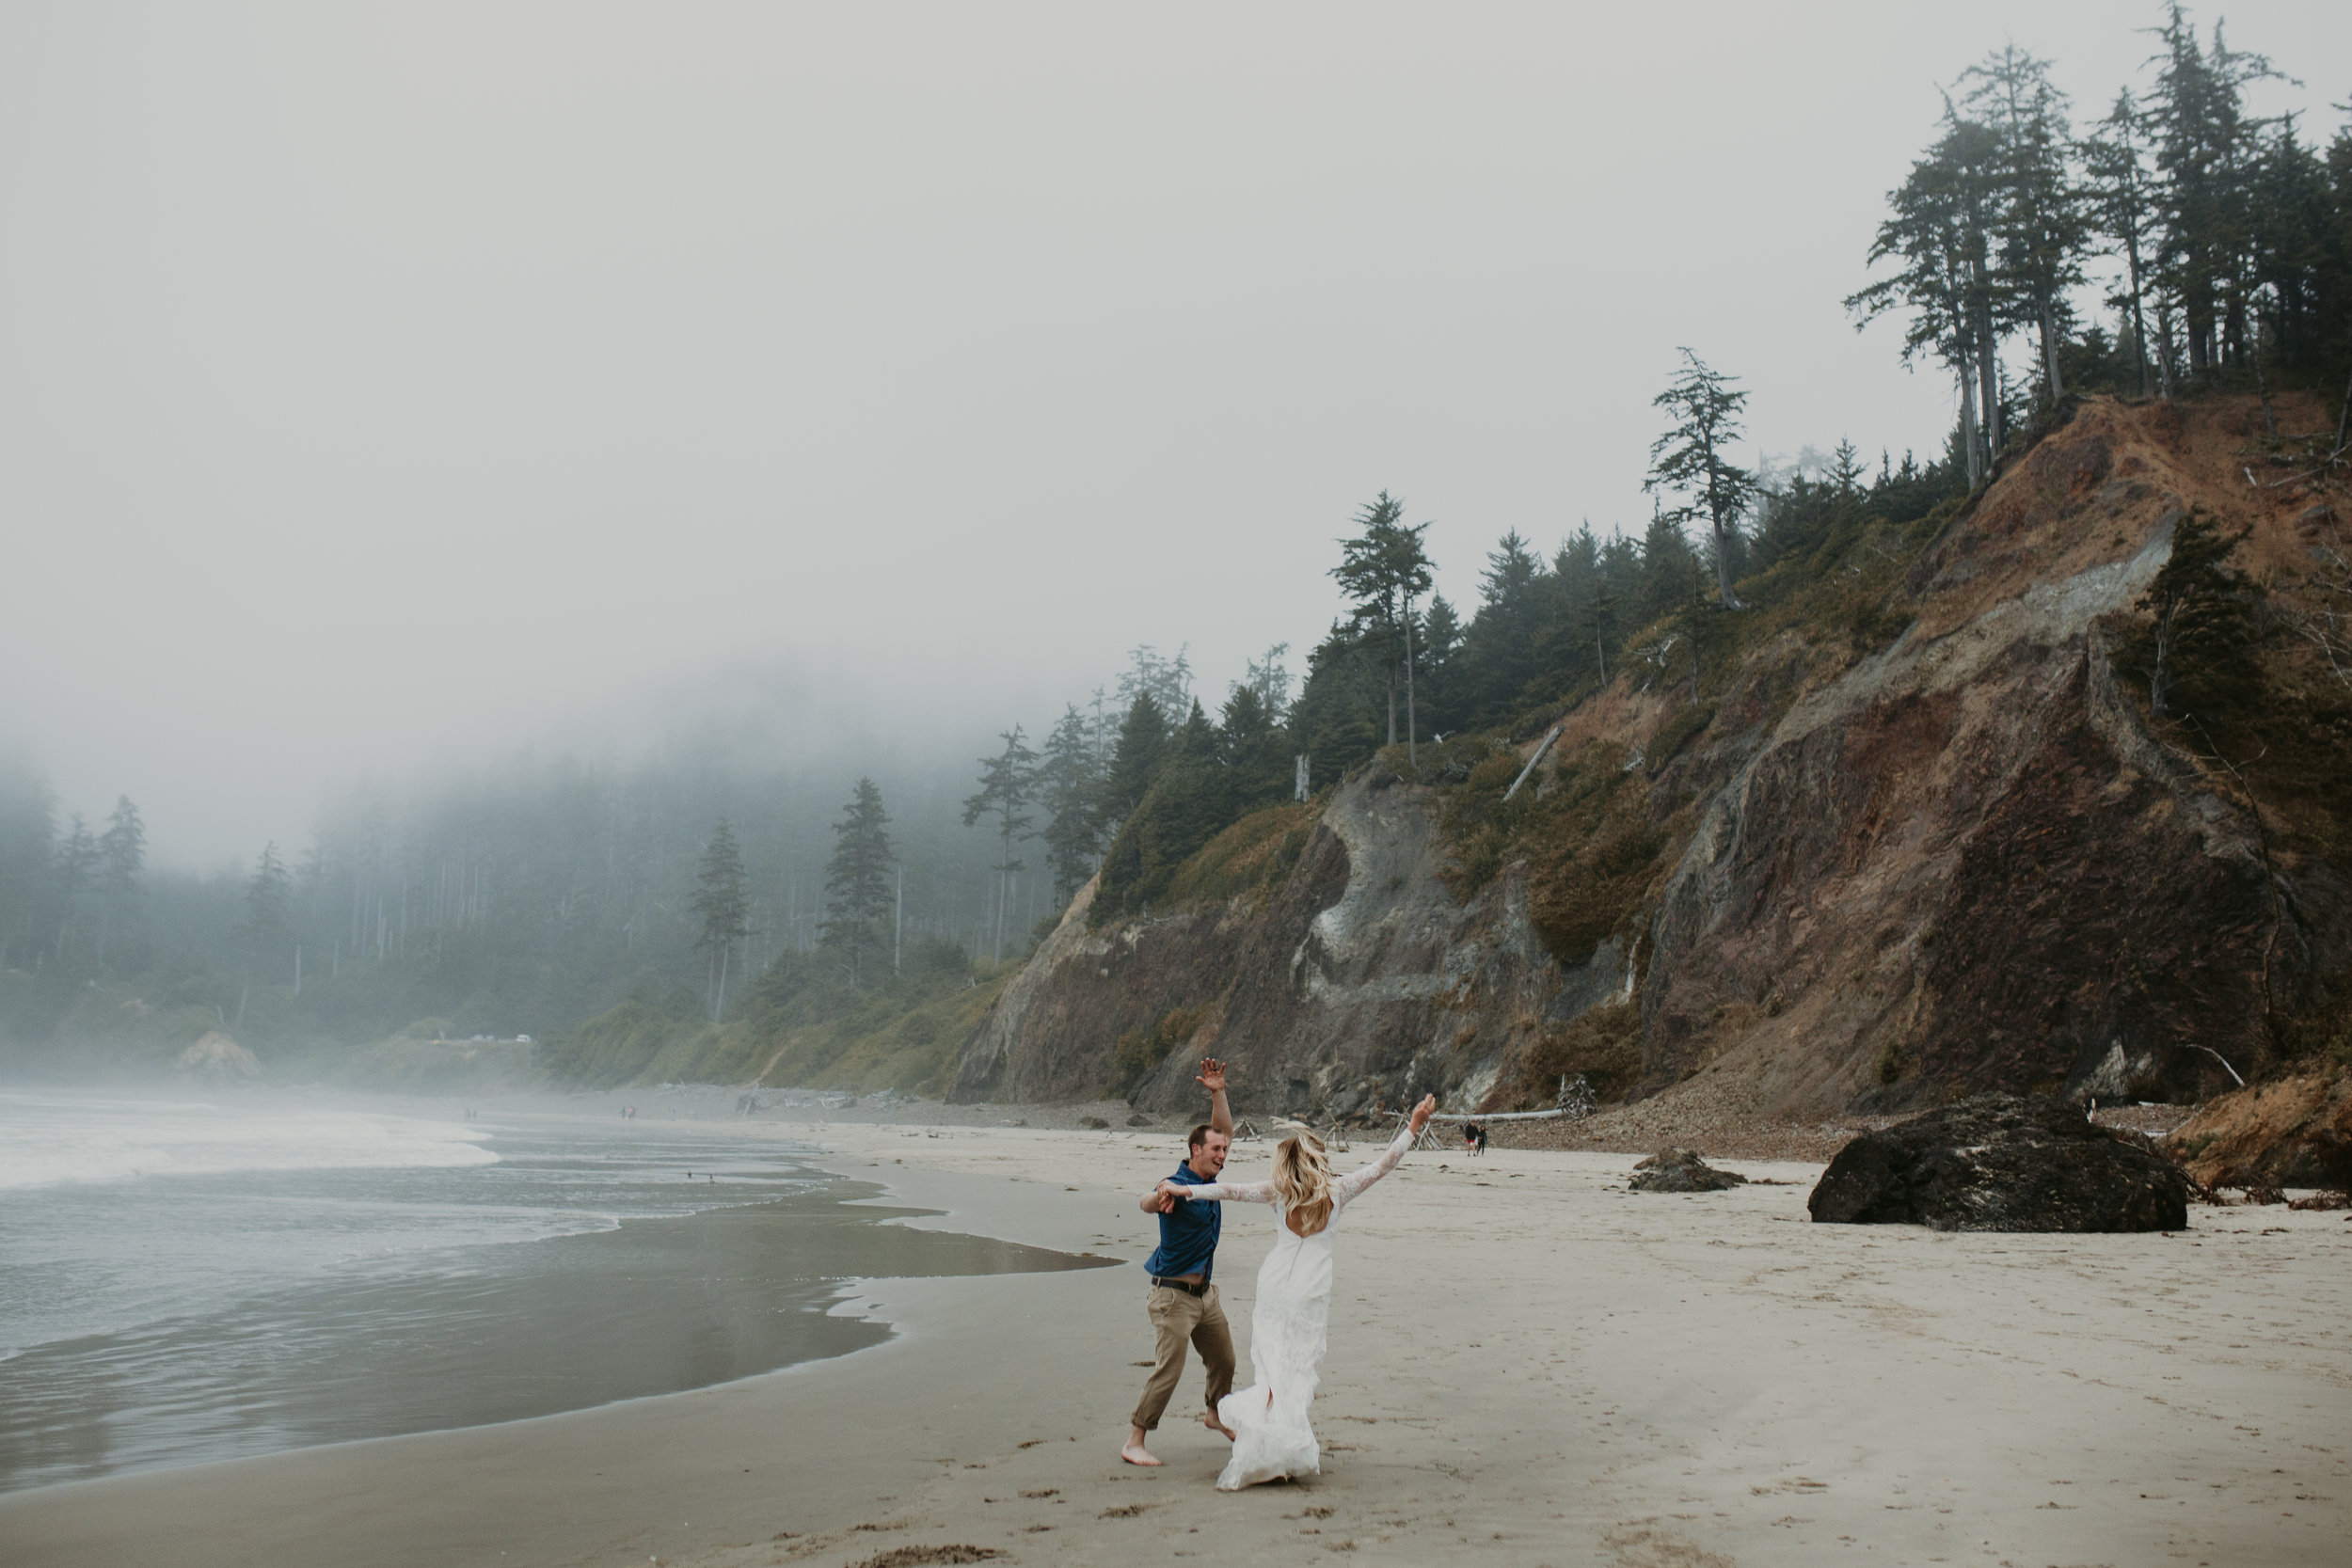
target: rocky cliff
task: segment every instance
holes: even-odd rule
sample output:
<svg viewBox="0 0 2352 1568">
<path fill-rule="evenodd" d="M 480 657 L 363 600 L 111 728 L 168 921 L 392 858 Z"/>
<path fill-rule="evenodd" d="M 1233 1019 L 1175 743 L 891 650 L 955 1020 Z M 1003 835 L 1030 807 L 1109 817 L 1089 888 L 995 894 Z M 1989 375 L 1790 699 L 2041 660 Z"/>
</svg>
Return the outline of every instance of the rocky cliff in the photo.
<svg viewBox="0 0 2352 1568">
<path fill-rule="evenodd" d="M 1587 1070 L 1612 1095 L 1684 1095 L 1767 1117 L 1924 1105 L 1981 1089 L 2193 1099 L 2328 1044 L 2342 1024 L 2352 965 L 2352 901 L 2341 873 L 2352 837 L 2352 702 L 2293 633 L 2337 529 L 2320 477 L 2265 461 L 2252 403 L 2130 406 L 2097 399 L 2067 413 L 1928 539 L 1881 541 L 1836 579 L 1746 618 L 1705 692 L 1661 634 L 1604 689 L 1562 714 L 1541 773 L 1506 807 L 1501 792 L 1535 738 L 1485 766 L 1404 780 L 1393 752 L 1331 794 L 1295 863 L 1232 895 L 1092 927 L 1084 895 L 961 1052 L 959 1098 L 1053 1099 L 1122 1089 L 1146 1109 L 1191 1106 L 1190 1064 L 1206 1049 L 1237 1061 L 1244 1108 L 1340 1116 L 1436 1087 L 1454 1103 L 1534 1102 L 1565 1070 Z M 2191 510 L 2249 534 L 2239 559 L 2269 591 L 2261 699 L 2223 716 L 2154 720 L 2133 655 L 2144 594 Z M 2316 426 L 2321 410 L 2282 404 L 2280 418 Z"/>
</svg>

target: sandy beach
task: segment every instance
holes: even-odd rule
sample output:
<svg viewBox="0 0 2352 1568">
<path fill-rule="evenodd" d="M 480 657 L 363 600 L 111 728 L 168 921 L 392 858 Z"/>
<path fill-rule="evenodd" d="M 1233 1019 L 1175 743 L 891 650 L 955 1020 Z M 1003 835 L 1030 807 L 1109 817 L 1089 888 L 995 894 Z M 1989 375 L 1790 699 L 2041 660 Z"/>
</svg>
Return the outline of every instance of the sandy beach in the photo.
<svg viewBox="0 0 2352 1568">
<path fill-rule="evenodd" d="M 1498 1148 L 1486 1160 L 1420 1153 L 1346 1216 L 1318 1429 L 1327 1450 L 1320 1479 L 1226 1497 L 1211 1489 L 1224 1443 L 1175 1415 L 1200 1398 L 1195 1368 L 1155 1444 L 1165 1469 L 1123 1466 L 1115 1452 L 1151 1347 L 1139 1269 L 880 1282 L 835 1308 L 896 1325 L 887 1344 L 726 1386 L 562 1416 L 59 1486 L 0 1497 L 0 1557 L 14 1568 L 254 1565 L 895 1563 L 975 1561 L 974 1547 L 1016 1563 L 1289 1562 L 1322 1549 L 1364 1561 L 1675 1565 L 1859 1562 L 2338 1564 L 2352 1523 L 2352 1226 L 2341 1212 L 2198 1208 L 2183 1236 L 1995 1236 L 1809 1225 L 1804 1204 L 1819 1165 L 1722 1162 L 1769 1184 L 1693 1197 L 1625 1193 L 1629 1155 Z M 944 1211 L 914 1224 L 1141 1261 L 1153 1232 L 1135 1196 L 1181 1157 L 1181 1132 L 772 1123 L 776 1134 L 819 1142 L 829 1168 L 886 1183 L 889 1201 Z M 1245 1356 L 1253 1270 L 1270 1237 L 1264 1210 L 1231 1208 L 1217 1274 Z M 1253 1178 L 1270 1146 L 1243 1143 L 1232 1169 Z"/>
</svg>

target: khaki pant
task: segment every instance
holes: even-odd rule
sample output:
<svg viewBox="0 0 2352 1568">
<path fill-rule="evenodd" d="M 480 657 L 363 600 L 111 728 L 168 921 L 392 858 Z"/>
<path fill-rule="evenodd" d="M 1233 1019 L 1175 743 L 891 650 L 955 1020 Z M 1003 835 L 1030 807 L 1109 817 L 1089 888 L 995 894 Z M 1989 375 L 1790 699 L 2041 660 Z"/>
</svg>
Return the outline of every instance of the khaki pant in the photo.
<svg viewBox="0 0 2352 1568">
<path fill-rule="evenodd" d="M 1220 1399 L 1232 1390 L 1236 1366 L 1230 1330 L 1215 1285 L 1197 1297 L 1176 1289 L 1156 1285 L 1150 1290 L 1149 1313 L 1155 1331 L 1155 1366 L 1132 1418 L 1133 1425 L 1148 1432 L 1155 1429 L 1184 1370 L 1187 1340 L 1199 1351 L 1207 1371 L 1206 1406 L 1214 1414 Z"/>
</svg>

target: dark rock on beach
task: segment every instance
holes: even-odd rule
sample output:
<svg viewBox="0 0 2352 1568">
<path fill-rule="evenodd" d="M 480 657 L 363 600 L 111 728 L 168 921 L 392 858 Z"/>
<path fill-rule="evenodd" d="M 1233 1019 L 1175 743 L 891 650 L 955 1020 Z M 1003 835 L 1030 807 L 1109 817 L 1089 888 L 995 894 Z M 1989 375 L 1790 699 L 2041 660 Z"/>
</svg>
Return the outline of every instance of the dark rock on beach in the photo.
<svg viewBox="0 0 2352 1568">
<path fill-rule="evenodd" d="M 1916 1224 L 1946 1230 L 2081 1232 L 2127 1232 L 2185 1228 L 2188 1179 L 2177 1166 L 2141 1148 L 2125 1144 L 2087 1119 L 2081 1108 L 2055 1097 L 1985 1094 L 1855 1139 L 1836 1155 L 1807 1200 L 1816 1223 Z"/>
<path fill-rule="evenodd" d="M 1628 1190 L 1635 1192 L 1694 1193 L 1724 1190 L 1747 1182 L 1746 1177 L 1708 1166 L 1697 1152 L 1686 1148 L 1669 1148 L 1637 1164 Z"/>
</svg>

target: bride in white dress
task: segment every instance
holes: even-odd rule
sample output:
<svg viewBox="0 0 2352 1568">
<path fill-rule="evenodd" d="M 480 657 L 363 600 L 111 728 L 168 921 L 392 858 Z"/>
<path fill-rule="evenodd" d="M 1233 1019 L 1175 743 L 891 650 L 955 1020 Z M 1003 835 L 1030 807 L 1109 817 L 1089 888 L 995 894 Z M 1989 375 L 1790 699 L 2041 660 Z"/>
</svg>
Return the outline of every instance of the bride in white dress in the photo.
<svg viewBox="0 0 2352 1568">
<path fill-rule="evenodd" d="M 1273 1480 L 1319 1473 L 1319 1446 L 1308 1418 L 1327 1345 L 1327 1317 L 1333 1276 L 1333 1233 L 1343 1208 L 1398 1164 L 1436 1110 L 1434 1095 L 1416 1105 L 1407 1124 L 1377 1160 L 1343 1177 L 1333 1178 L 1323 1143 L 1311 1132 L 1301 1132 L 1278 1144 L 1271 1181 L 1185 1185 L 1165 1180 L 1158 1191 L 1180 1200 L 1229 1200 L 1272 1204 L 1276 1210 L 1277 1238 L 1259 1273 L 1250 1349 L 1255 1382 L 1228 1395 L 1218 1404 L 1218 1419 L 1233 1433 L 1233 1451 L 1216 1485 L 1229 1492 Z"/>
</svg>

